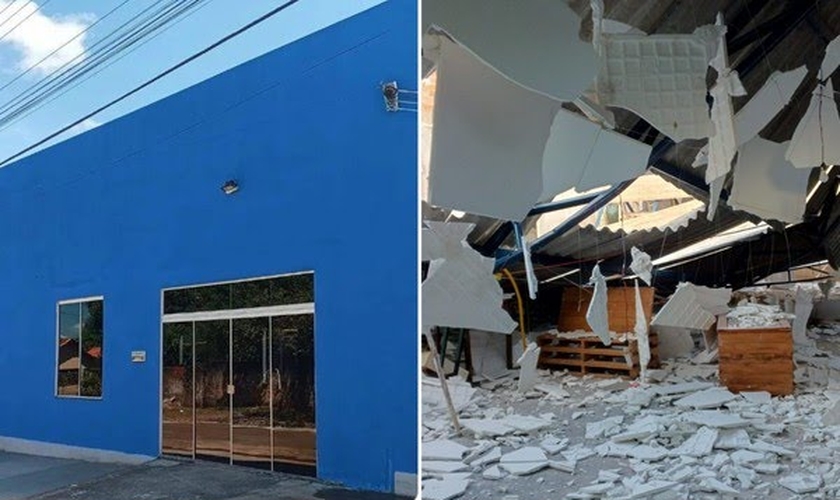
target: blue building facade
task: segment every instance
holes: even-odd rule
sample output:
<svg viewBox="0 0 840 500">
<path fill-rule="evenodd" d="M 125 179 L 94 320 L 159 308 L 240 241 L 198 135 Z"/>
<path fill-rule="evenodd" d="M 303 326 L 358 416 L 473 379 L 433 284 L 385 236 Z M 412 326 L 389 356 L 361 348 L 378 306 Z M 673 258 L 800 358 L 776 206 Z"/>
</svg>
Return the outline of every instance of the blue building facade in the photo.
<svg viewBox="0 0 840 500">
<path fill-rule="evenodd" d="M 416 1 L 392 0 L 105 125 L 0 169 L 0 272 L 5 298 L 0 304 L 0 315 L 4 320 L 0 375 L 7 383 L 0 395 L 0 448 L 138 457 L 161 456 L 165 384 L 162 347 L 164 291 L 170 288 L 314 272 L 314 386 L 315 468 L 317 477 L 361 489 L 393 491 L 400 479 L 417 473 L 417 113 L 386 111 L 380 84 L 396 80 L 402 88 L 417 89 Z M 79 369 L 68 357 L 62 366 L 61 348 L 85 344 L 60 333 L 85 322 L 85 312 L 76 313 L 73 304 L 93 297 L 102 303 L 100 349 L 84 346 L 82 360 L 97 358 L 100 376 L 97 397 L 63 397 L 61 371 Z M 194 335 L 179 345 L 185 373 L 193 368 L 182 354 L 200 343 Z M 219 188 L 233 179 L 239 190 L 228 195 Z M 71 319 L 58 319 L 67 309 Z"/>
</svg>

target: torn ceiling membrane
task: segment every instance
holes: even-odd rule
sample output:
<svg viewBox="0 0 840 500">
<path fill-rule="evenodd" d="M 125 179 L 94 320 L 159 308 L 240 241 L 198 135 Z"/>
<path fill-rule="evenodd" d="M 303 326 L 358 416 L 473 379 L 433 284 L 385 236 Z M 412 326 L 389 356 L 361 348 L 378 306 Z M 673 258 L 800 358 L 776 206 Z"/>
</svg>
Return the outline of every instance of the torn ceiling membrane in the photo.
<svg viewBox="0 0 840 500">
<path fill-rule="evenodd" d="M 523 219 L 543 193 L 542 177 L 543 152 L 555 117 L 560 108 L 561 102 L 528 90 L 508 79 L 476 58 L 467 50 L 456 43 L 445 40 L 441 49 L 441 59 L 437 71 L 429 182 L 429 202 L 433 205 L 501 219 L 518 221 Z"/>
<path fill-rule="evenodd" d="M 495 259 L 484 257 L 470 247 L 465 238 L 473 228 L 473 224 L 433 222 L 428 220 L 422 235 L 423 256 L 433 258 L 430 262 L 427 276 L 421 285 L 422 301 L 422 325 L 424 329 L 436 326 L 475 329 L 508 334 L 516 328 L 516 324 L 502 307 L 503 291 L 493 273 Z"/>
<path fill-rule="evenodd" d="M 734 173 L 733 184 L 728 203 L 733 209 L 745 211 L 767 220 L 775 220 L 791 223 L 801 222 L 806 208 L 806 200 L 810 170 L 794 168 L 785 158 L 787 143 L 779 144 L 756 137 L 741 147 L 739 161 Z"/>
<path fill-rule="evenodd" d="M 609 346 L 612 341 L 609 328 L 609 323 L 608 302 L 606 281 L 600 270 L 599 266 L 596 264 L 592 272 L 590 280 L 590 284 L 594 286 L 594 291 L 590 301 L 586 315 L 586 319 L 587 323 L 603 344 Z"/>
<path fill-rule="evenodd" d="M 758 135 L 776 116 L 789 102 L 807 74 L 807 67 L 803 65 L 793 70 L 785 72 L 776 71 L 772 73 L 764 84 L 735 115 L 734 120 L 736 142 L 739 147 Z M 697 154 L 693 166 L 698 167 L 708 163 L 708 146 L 704 146 Z"/>
<path fill-rule="evenodd" d="M 596 16 L 593 20 L 593 38 L 600 61 L 600 69 L 596 80 L 598 100 L 604 105 L 621 107 L 633 111 L 676 142 L 688 139 L 708 138 L 713 132 L 706 96 L 707 92 L 706 77 L 708 64 L 715 53 L 721 28 L 711 25 L 698 28 L 691 34 L 644 35 L 634 34 L 614 34 L 603 32 L 602 19 Z M 593 4 L 593 13 L 598 11 Z"/>
<path fill-rule="evenodd" d="M 797 168 L 810 168 L 822 165 L 829 165 L 840 164 L 840 119 L 832 83 L 830 78 L 824 86 L 820 84 L 814 89 L 810 103 L 805 115 L 796 127 L 788 149 L 786 155 L 787 160 Z"/>
<path fill-rule="evenodd" d="M 561 102 L 518 85 L 478 59 L 456 42 L 442 40 L 441 57 L 436 74 L 434 121 L 431 133 L 432 144 L 428 170 L 429 202 L 433 205 L 506 220 L 521 221 L 539 200 L 549 200 L 558 193 L 574 187 L 582 189 L 616 183 L 640 175 L 646 170 L 651 148 L 647 145 L 601 127 L 576 114 L 561 108 Z"/>
<path fill-rule="evenodd" d="M 432 27 L 440 28 L 457 40 L 482 60 L 510 79 L 527 88 L 564 101 L 574 101 L 592 82 L 597 71 L 595 52 L 590 44 L 579 39 L 580 19 L 565 1 L 545 0 L 530 0 L 526 2 L 512 2 L 508 0 L 423 0 L 423 33 Z M 424 57 L 435 57 L 441 49 L 432 40 L 424 37 Z"/>
</svg>

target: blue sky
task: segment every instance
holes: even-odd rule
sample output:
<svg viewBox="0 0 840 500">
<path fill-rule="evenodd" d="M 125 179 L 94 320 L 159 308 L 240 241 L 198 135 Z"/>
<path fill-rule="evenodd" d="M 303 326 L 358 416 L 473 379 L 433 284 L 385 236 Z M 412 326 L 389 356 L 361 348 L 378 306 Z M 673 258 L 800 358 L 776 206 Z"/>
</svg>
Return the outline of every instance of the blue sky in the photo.
<svg viewBox="0 0 840 500">
<path fill-rule="evenodd" d="M 286 0 L 204 0 L 191 15 L 78 87 L 15 123 L 0 125 L 0 160 L 5 158 L 98 107 L 284 2 Z M 300 0 L 297 4 L 107 111 L 77 129 L 75 133 L 94 127 L 148 104 L 269 51 L 383 2 L 383 0 Z M 0 87 L 4 86 L 121 3 L 124 0 L 36 0 L 0 0 Z M 126 4 L 55 54 L 0 92 L 0 109 L 14 97 L 65 64 L 75 64 L 88 55 L 92 46 L 134 15 L 154 4 L 156 0 L 129 0 Z M 30 17 L 12 30 L 15 25 L 31 13 Z"/>
</svg>

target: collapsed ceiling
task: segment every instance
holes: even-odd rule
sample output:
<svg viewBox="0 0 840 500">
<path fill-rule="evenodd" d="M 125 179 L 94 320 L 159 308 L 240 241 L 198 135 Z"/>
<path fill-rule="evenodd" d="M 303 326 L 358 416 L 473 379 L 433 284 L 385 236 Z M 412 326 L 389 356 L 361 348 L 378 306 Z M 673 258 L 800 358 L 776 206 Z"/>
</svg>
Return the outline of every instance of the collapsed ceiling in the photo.
<svg viewBox="0 0 840 500">
<path fill-rule="evenodd" d="M 836 162 L 840 162 L 840 126 L 831 77 L 840 62 L 840 42 L 831 43 L 840 33 L 840 3 L 750 0 L 694 2 L 671 0 L 572 0 L 569 4 L 547 0 L 514 3 L 498 0 L 423 1 L 424 52 L 423 111 L 423 191 L 425 220 L 469 222 L 475 226 L 467 240 L 472 247 L 524 281 L 528 251 L 540 286 L 587 281 L 596 262 L 608 280 L 629 276 L 630 249 L 635 246 L 655 259 L 654 285 L 666 294 L 686 280 L 702 285 L 744 287 L 779 271 L 827 260 L 835 267 L 840 263 L 840 211 Z"/>
</svg>

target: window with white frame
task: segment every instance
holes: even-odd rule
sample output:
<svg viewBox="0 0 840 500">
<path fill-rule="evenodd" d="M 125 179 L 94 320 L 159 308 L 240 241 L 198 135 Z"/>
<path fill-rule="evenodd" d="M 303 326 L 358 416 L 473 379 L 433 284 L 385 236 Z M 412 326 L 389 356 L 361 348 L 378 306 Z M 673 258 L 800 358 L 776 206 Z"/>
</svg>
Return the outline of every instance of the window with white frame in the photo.
<svg viewBox="0 0 840 500">
<path fill-rule="evenodd" d="M 102 297 L 89 298 L 59 302 L 57 306 L 57 397 L 90 397 L 97 398 L 102 396 L 103 337 L 104 333 L 103 326 L 104 302 Z"/>
</svg>

